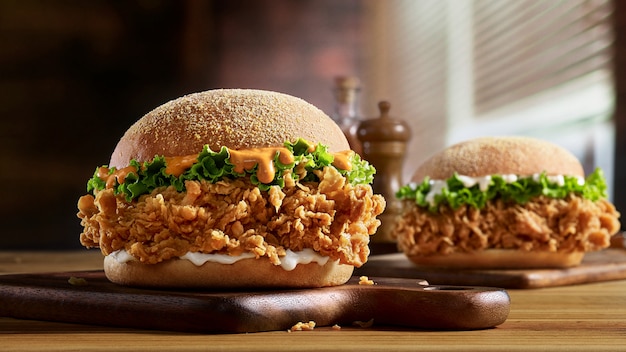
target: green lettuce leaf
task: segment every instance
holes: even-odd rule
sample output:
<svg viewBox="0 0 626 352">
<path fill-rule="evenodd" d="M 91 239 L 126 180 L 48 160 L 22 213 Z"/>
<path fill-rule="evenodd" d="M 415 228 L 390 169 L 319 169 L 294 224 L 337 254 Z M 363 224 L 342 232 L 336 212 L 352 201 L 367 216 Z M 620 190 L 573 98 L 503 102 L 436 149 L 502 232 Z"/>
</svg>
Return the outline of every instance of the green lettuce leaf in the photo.
<svg viewBox="0 0 626 352">
<path fill-rule="evenodd" d="M 403 200 L 414 200 L 418 206 L 427 208 L 431 211 L 436 211 L 441 204 L 447 204 L 454 209 L 458 209 L 462 205 L 468 205 L 479 209 L 485 206 L 489 200 L 497 198 L 521 204 L 525 204 L 533 198 L 542 195 L 552 198 L 565 198 L 568 194 L 572 193 L 594 201 L 607 197 L 607 186 L 601 169 L 597 168 L 586 179 L 584 184 L 580 184 L 578 178 L 570 176 L 565 176 L 563 185 L 551 181 L 545 173 L 540 174 L 537 178 L 529 177 L 519 178 L 513 182 L 507 182 L 501 175 L 493 175 L 486 190 L 482 191 L 479 186 L 465 187 L 462 181 L 457 174 L 448 179 L 444 187 L 434 196 L 431 202 L 427 197 L 432 187 L 429 178 L 418 184 L 409 184 L 402 187 L 396 193 L 397 198 Z"/>
<path fill-rule="evenodd" d="M 257 179 L 257 166 L 240 174 L 234 170 L 234 166 L 230 161 L 230 154 L 227 148 L 223 147 L 217 152 L 213 151 L 206 145 L 198 155 L 197 161 L 178 177 L 165 172 L 167 166 L 165 156 L 156 156 L 153 160 L 142 163 L 133 160 L 129 163 L 137 171 L 128 173 L 122 183 L 116 181 L 113 189 L 115 194 L 123 194 L 129 202 L 144 194 L 148 194 L 158 187 L 173 186 L 179 191 L 185 191 L 185 180 L 204 180 L 213 183 L 226 179 L 233 179 L 241 177 L 248 177 L 253 185 L 257 186 L 263 191 L 267 191 L 272 186 L 284 187 L 286 174 L 295 179 L 299 176 L 290 171 L 297 165 L 303 164 L 307 174 L 300 181 L 320 181 L 313 171 L 322 169 L 332 165 L 334 158 L 333 154 L 329 152 L 327 146 L 319 144 L 311 151 L 311 144 L 302 138 L 294 142 L 285 142 L 284 146 L 294 155 L 294 162 L 289 164 L 281 163 L 278 151 L 274 157 L 275 177 L 270 183 L 263 183 Z M 372 184 L 375 168 L 366 161 L 362 160 L 358 154 L 354 153 L 350 160 L 352 166 L 351 170 L 336 169 L 353 185 L 362 184 Z M 106 182 L 98 176 L 100 168 L 96 168 L 92 177 L 87 183 L 88 193 L 106 189 Z M 109 174 L 115 173 L 115 168 L 110 168 Z"/>
<path fill-rule="evenodd" d="M 374 167 L 366 161 L 362 159 L 358 154 L 354 153 L 351 158 L 350 162 L 352 166 L 351 170 L 343 170 L 339 169 L 339 171 L 343 176 L 347 178 L 350 184 L 372 184 L 376 171 Z"/>
</svg>

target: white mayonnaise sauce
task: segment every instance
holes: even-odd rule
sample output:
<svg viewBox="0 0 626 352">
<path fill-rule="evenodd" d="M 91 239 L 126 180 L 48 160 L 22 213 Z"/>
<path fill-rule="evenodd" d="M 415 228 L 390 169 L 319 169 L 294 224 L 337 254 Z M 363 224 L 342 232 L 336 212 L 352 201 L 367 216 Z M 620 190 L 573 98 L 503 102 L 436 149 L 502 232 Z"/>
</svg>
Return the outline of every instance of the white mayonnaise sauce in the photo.
<svg viewBox="0 0 626 352">
<path fill-rule="evenodd" d="M 329 257 L 323 256 L 311 249 L 307 248 L 301 251 L 295 252 L 289 249 L 286 250 L 286 255 L 280 258 L 281 262 L 280 266 L 287 271 L 294 270 L 298 264 L 308 264 L 314 262 L 321 266 L 328 262 Z M 221 264 L 232 264 L 240 260 L 251 258 L 255 258 L 254 254 L 247 252 L 237 256 L 233 256 L 225 254 L 209 254 L 193 252 L 188 252 L 179 258 L 183 260 L 188 260 L 196 266 L 200 266 L 208 262 L 213 262 Z M 108 255 L 120 263 L 124 263 L 137 259 L 122 249 Z"/>
<path fill-rule="evenodd" d="M 565 180 L 563 175 L 556 175 L 552 176 L 547 176 L 547 178 L 549 182 L 557 184 L 558 186 L 562 186 L 565 184 Z M 532 177 L 535 182 L 538 182 L 540 177 L 540 174 L 533 174 Z"/>
<path fill-rule="evenodd" d="M 297 264 L 308 264 L 312 262 L 315 262 L 321 266 L 325 265 L 330 257 L 322 256 L 311 249 L 307 248 L 298 252 L 294 252 L 288 249 L 286 251 L 286 255 L 280 258 L 281 260 L 281 267 L 285 270 L 289 271 L 294 270 Z"/>
<path fill-rule="evenodd" d="M 470 188 L 477 184 L 479 185 L 479 189 L 483 192 L 484 192 L 488 189 L 490 181 L 491 181 L 491 176 L 489 175 L 482 177 L 471 177 L 462 175 L 458 175 L 458 178 L 463 184 L 466 188 Z"/>
<path fill-rule="evenodd" d="M 196 252 L 187 252 L 186 254 L 180 257 L 179 259 L 188 260 L 197 266 L 201 266 L 207 262 L 214 262 L 222 264 L 232 264 L 240 260 L 250 258 L 255 258 L 254 254 L 249 252 L 243 253 L 237 256 L 233 256 L 225 254 L 208 254 Z"/>
<path fill-rule="evenodd" d="M 480 190 L 484 192 L 488 189 L 492 176 L 490 175 L 479 177 L 473 177 L 462 175 L 457 175 L 458 179 L 463 183 L 464 187 L 470 188 L 478 184 Z M 441 194 L 443 189 L 448 187 L 446 180 L 429 180 L 430 189 L 425 198 L 428 203 L 433 207 L 435 204 L 435 196 Z M 552 176 L 547 176 L 549 182 L 556 184 L 559 186 L 565 186 L 565 175 L 554 175 Z M 524 178 L 524 176 L 519 176 L 512 174 L 506 174 L 504 175 L 500 175 L 506 183 L 516 182 L 520 178 Z M 525 177 L 531 177 L 535 182 L 539 182 L 540 174 L 535 174 Z M 577 176 L 578 184 L 582 186 L 585 183 L 585 179 Z"/>
<path fill-rule="evenodd" d="M 518 176 L 514 174 L 503 174 L 505 175 L 501 175 L 501 176 L 506 183 L 512 183 L 517 181 L 518 180 Z"/>
<path fill-rule="evenodd" d="M 119 250 L 109 254 L 110 257 L 114 259 L 118 262 L 123 264 L 130 261 L 137 260 L 125 250 Z"/>
<path fill-rule="evenodd" d="M 431 180 L 429 181 L 430 187 L 430 189 L 428 193 L 425 198 L 428 203 L 432 206 L 436 205 L 435 204 L 435 196 L 439 194 L 441 194 L 443 189 L 446 188 L 447 184 L 445 180 Z"/>
</svg>

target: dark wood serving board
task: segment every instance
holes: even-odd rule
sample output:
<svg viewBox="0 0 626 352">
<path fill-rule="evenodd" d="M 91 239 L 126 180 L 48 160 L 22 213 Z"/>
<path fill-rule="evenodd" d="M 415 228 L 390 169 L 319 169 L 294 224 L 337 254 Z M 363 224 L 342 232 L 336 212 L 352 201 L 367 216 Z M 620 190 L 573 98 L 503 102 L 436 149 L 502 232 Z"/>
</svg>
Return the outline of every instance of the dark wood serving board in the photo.
<svg viewBox="0 0 626 352">
<path fill-rule="evenodd" d="M 561 286 L 613 280 L 626 279 L 626 250 L 610 248 L 602 251 L 587 253 L 580 266 L 564 269 L 476 270 L 462 270 L 440 269 L 415 266 L 403 253 L 397 253 L 371 256 L 366 264 L 354 273 L 358 275 L 381 276 L 403 278 L 423 278 L 431 284 L 482 286 L 523 289 Z"/>
<path fill-rule="evenodd" d="M 359 277 L 353 277 L 346 285 L 314 289 L 220 292 L 153 290 L 125 287 L 110 283 L 101 271 L 34 274 L 0 275 L 0 316 L 19 318 L 147 329 L 211 333 L 233 333 L 286 330 L 300 322 L 316 321 L 317 326 L 351 325 L 355 322 L 371 322 L 375 325 L 391 325 L 422 329 L 442 329 L 465 330 L 489 328 L 503 323 L 508 316 L 510 303 L 509 295 L 504 289 L 470 287 L 430 286 L 423 280 L 407 279 L 373 278 L 376 285 L 358 285 Z M 68 282 L 70 278 L 86 279 L 86 285 L 73 285 Z"/>
</svg>

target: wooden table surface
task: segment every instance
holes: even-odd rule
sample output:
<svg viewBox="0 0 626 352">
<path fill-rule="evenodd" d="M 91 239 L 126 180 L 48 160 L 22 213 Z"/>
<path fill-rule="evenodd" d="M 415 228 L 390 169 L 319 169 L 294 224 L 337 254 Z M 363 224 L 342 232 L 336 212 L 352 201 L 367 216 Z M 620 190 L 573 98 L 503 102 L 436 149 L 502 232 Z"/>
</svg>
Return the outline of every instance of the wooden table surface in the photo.
<svg viewBox="0 0 626 352">
<path fill-rule="evenodd" d="M 332 351 L 347 350 L 370 351 L 400 351 L 404 350 L 443 351 L 626 351 L 626 280 L 599 283 L 540 289 L 508 290 L 511 297 L 511 312 L 505 323 L 493 329 L 474 331 L 418 331 L 376 326 L 371 328 L 343 327 L 338 330 L 328 327 L 317 327 L 311 331 L 280 331 L 246 334 L 210 335 L 137 330 L 25 320 L 0 317 L 0 351 L 71 351 L 75 350 L 184 351 Z M 102 269 L 102 257 L 97 251 L 78 251 L 74 252 L 0 252 L 0 274 Z"/>
</svg>

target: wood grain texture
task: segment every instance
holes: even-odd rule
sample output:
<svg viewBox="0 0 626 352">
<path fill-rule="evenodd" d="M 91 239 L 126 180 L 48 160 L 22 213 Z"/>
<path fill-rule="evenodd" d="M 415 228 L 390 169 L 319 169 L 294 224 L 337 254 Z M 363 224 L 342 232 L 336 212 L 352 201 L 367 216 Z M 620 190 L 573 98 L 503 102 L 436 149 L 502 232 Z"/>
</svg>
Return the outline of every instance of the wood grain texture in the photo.
<svg viewBox="0 0 626 352">
<path fill-rule="evenodd" d="M 512 270 L 504 269 L 458 270 L 435 268 L 423 266 L 419 267 L 410 262 L 405 255 L 401 253 L 387 254 L 373 257 L 362 267 L 354 271 L 356 275 L 382 276 L 404 278 L 422 278 L 433 284 L 484 286 L 523 289 L 560 286 L 625 279 L 626 275 L 626 250 L 620 249 L 607 249 L 602 251 L 587 253 L 580 266 L 564 269 L 518 269 Z"/>
<path fill-rule="evenodd" d="M 202 334 L 61 323 L 0 317 L 0 350 L 15 351 L 198 351 L 216 350 L 225 351 L 381 351 L 623 351 L 626 331 L 626 280 L 533 289 L 510 289 L 511 309 L 507 321 L 492 329 L 458 331 L 433 331 L 403 327 L 374 325 L 368 328 L 343 324 L 335 328 L 318 326 L 312 331 L 296 331 L 289 333 L 285 330 L 247 334 Z M 5 252 L 0 252 L 0 272 L 32 273 L 41 271 L 84 270 L 97 269 L 102 257 L 91 251 L 65 252 Z"/>
<path fill-rule="evenodd" d="M 6 275 L 0 277 L 0 316 L 146 329 L 210 333 L 233 333 L 286 330 L 299 322 L 315 321 L 318 326 L 372 321 L 378 325 L 400 326 L 424 329 L 463 330 L 488 328 L 504 323 L 510 309 L 510 300 L 506 291 L 497 289 L 449 286 L 427 286 L 423 280 L 399 279 L 374 279 L 375 285 L 359 285 L 357 276 L 345 285 L 318 289 L 224 292 L 151 290 L 119 286 L 109 282 L 102 271 Z M 85 280 L 87 285 L 73 285 L 68 282 L 73 277 Z"/>
</svg>

